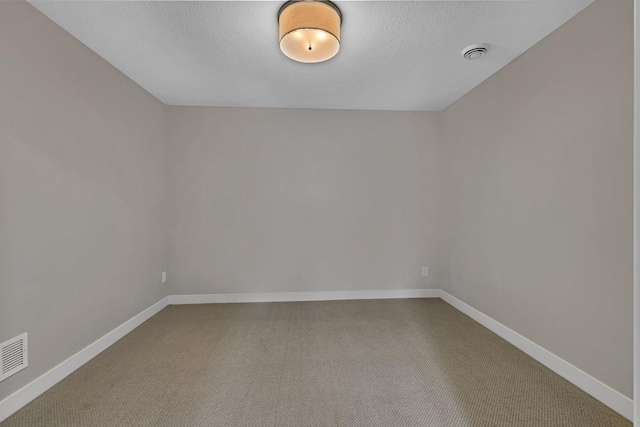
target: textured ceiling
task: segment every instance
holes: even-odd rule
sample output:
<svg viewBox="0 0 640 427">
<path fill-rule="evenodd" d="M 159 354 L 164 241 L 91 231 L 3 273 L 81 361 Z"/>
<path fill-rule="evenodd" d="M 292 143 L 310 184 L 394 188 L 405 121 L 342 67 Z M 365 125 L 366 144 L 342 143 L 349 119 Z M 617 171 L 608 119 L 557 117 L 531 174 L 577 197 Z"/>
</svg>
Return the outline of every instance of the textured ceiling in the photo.
<svg viewBox="0 0 640 427">
<path fill-rule="evenodd" d="M 355 109 L 434 111 L 442 110 L 587 6 L 592 1 L 548 1 L 336 1 L 343 14 L 341 50 L 333 60 L 318 64 L 301 64 L 286 58 L 278 49 L 277 12 L 283 2 L 259 1 L 252 2 L 94 1 L 30 1 L 35 7 L 166 104 L 177 105 Z M 464 47 L 479 42 L 491 44 L 490 52 L 480 60 L 466 61 L 459 54 Z"/>
</svg>

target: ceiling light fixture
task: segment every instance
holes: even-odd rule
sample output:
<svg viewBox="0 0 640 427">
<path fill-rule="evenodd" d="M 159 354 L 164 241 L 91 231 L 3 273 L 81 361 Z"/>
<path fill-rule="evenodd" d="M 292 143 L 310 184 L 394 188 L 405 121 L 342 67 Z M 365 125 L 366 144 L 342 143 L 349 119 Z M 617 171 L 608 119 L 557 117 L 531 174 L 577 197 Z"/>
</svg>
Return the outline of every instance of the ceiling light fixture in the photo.
<svg viewBox="0 0 640 427">
<path fill-rule="evenodd" d="M 306 63 L 316 63 L 325 61 L 332 58 L 338 53 L 340 46 L 340 29 L 342 17 L 341 13 L 337 6 L 328 0 L 291 0 L 284 4 L 278 12 L 280 49 L 288 57 L 296 61 Z"/>
</svg>

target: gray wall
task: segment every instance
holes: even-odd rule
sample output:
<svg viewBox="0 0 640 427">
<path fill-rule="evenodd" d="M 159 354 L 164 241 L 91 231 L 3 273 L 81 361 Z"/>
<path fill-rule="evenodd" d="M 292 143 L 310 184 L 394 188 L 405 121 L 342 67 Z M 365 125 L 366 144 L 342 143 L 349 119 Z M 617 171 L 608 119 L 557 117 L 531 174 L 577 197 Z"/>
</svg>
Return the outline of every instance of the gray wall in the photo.
<svg viewBox="0 0 640 427">
<path fill-rule="evenodd" d="M 448 238 L 444 240 L 442 285 L 450 293 L 626 395 L 632 396 L 632 240 L 633 22 L 632 1 L 610 0 L 596 2 L 443 112 L 447 162 L 443 166 L 443 209 L 447 212 Z"/>
<path fill-rule="evenodd" d="M 636 172 L 634 178 L 634 190 L 635 208 L 634 217 L 634 231 L 635 235 L 634 244 L 634 268 L 635 272 L 634 281 L 634 325 L 640 325 L 640 276 L 637 269 L 640 268 L 640 209 L 638 209 L 640 198 L 640 174 Z M 634 125 L 634 171 L 640 171 L 640 120 L 638 120 L 638 113 L 640 113 L 640 31 L 635 30 L 634 55 L 634 112 L 635 116 Z M 640 331 L 640 327 L 634 327 L 634 396 L 640 396 Z M 640 397 L 634 399 L 634 423 L 640 426 Z M 634 24 L 636 29 L 640 29 L 640 0 L 634 0 L 635 8 Z"/>
<path fill-rule="evenodd" d="M 632 262 L 632 21 L 631 2 L 612 0 L 594 4 L 442 113 L 165 107 L 26 3 L 0 1 L 0 342 L 28 330 L 30 337 L 30 367 L 0 384 L 0 400 L 169 293 L 304 291 L 441 287 L 621 392 L 631 396 Z M 160 272 L 168 268 L 170 284 L 160 285 Z M 431 266 L 429 278 L 420 277 L 421 265 Z"/>
<path fill-rule="evenodd" d="M 0 342 L 24 332 L 29 332 L 29 367 L 0 383 L 0 400 L 162 298 L 167 292 L 159 280 L 167 261 L 167 205 L 164 194 L 167 160 L 162 104 L 25 2 L 0 2 Z"/>
<path fill-rule="evenodd" d="M 435 267 L 438 199 L 438 113 L 181 107 L 170 107 L 169 111 L 172 154 L 171 198 L 172 202 L 170 274 L 174 292 L 182 294 L 294 291 L 367 290 L 439 287 L 435 276 L 421 277 L 421 265 Z"/>
</svg>

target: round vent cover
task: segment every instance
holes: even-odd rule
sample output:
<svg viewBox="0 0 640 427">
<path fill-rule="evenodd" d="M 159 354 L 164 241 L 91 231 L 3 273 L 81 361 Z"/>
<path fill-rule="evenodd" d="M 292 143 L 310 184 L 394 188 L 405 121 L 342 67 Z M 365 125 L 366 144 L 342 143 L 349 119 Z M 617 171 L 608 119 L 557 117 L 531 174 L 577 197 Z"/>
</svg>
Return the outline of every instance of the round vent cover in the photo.
<svg viewBox="0 0 640 427">
<path fill-rule="evenodd" d="M 462 51 L 462 55 L 465 59 L 472 60 L 478 59 L 486 54 L 489 46 L 486 44 L 475 44 L 467 47 Z"/>
</svg>

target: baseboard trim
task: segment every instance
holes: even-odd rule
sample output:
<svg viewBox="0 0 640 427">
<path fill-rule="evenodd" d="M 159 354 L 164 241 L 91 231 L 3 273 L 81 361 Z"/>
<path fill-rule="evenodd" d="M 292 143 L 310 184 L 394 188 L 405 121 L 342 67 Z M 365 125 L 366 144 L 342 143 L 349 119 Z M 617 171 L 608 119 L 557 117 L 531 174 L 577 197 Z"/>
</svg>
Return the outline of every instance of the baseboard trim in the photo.
<svg viewBox="0 0 640 427">
<path fill-rule="evenodd" d="M 444 291 L 440 291 L 440 298 L 524 352 L 553 371 L 614 410 L 629 420 L 633 420 L 633 400 L 627 397 L 576 367 L 488 316 Z"/>
<path fill-rule="evenodd" d="M 398 289 L 396 290 L 343 291 L 306 292 L 250 293 L 226 294 L 173 295 L 169 297 L 169 304 L 175 305 L 192 304 L 233 303 L 276 302 L 315 301 L 368 299 L 395 299 L 418 298 L 438 298 L 440 294 L 438 289 Z"/>
<path fill-rule="evenodd" d="M 394 290 L 308 292 L 183 295 L 172 295 L 166 297 L 127 321 L 0 402 L 0 423 L 4 420 L 137 327 L 168 305 L 224 303 L 263 302 L 312 301 L 370 299 L 430 298 L 440 298 L 552 370 L 578 387 L 622 415 L 629 420 L 633 419 L 634 401 L 545 349 L 448 293 L 438 289 L 399 289 Z"/>
<path fill-rule="evenodd" d="M 144 310 L 94 342 L 7 397 L 0 402 L 0 423 L 20 409 L 100 353 L 157 313 L 168 305 L 168 297 L 166 297 Z"/>
</svg>

